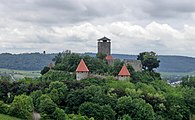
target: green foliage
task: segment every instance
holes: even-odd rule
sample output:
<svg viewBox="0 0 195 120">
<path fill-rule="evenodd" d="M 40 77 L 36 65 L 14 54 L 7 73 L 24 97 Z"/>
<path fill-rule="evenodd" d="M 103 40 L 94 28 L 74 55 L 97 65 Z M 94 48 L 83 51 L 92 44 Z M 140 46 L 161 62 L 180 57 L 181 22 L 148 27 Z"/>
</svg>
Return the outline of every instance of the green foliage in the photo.
<svg viewBox="0 0 195 120">
<path fill-rule="evenodd" d="M 117 109 L 118 116 L 121 117 L 124 115 L 130 115 L 131 117 L 132 118 L 136 120 L 137 119 L 144 119 L 149 120 L 154 119 L 154 112 L 152 106 L 150 104 L 146 103 L 145 102 L 144 100 L 140 98 L 138 99 L 132 99 L 130 96 L 128 97 L 125 96 L 118 99 L 116 110 Z"/>
<path fill-rule="evenodd" d="M 101 107 L 102 109 L 102 119 L 111 120 L 115 120 L 115 118 L 116 112 L 110 107 L 112 106 L 106 105 L 105 105 Z"/>
<path fill-rule="evenodd" d="M 112 66 L 111 73 L 115 76 L 117 76 L 119 73 L 121 69 L 124 64 L 124 62 L 122 62 L 119 60 L 115 60 L 114 63 L 113 68 Z"/>
<path fill-rule="evenodd" d="M 50 69 L 50 68 L 46 66 L 42 69 L 44 70 L 41 70 L 40 74 L 41 72 L 41 75 L 43 75 L 49 71 Z"/>
<path fill-rule="evenodd" d="M 158 60 L 158 55 L 157 57 L 156 53 L 151 51 L 152 52 L 143 52 L 139 54 L 137 60 L 141 60 L 142 66 L 144 70 L 153 71 L 154 68 L 158 68 L 159 66 L 160 60 Z"/>
<path fill-rule="evenodd" d="M 126 66 L 128 70 L 130 73 L 130 74 L 135 71 L 133 67 L 129 64 L 126 65 Z"/>
<path fill-rule="evenodd" d="M 75 72 L 76 69 L 81 59 L 85 59 L 84 60 L 89 69 L 91 73 L 100 74 L 106 74 L 104 75 L 111 74 L 118 75 L 118 73 L 120 70 L 123 64 L 124 63 L 119 60 L 117 61 L 114 66 L 109 66 L 106 61 L 107 60 L 103 59 L 104 55 L 102 55 L 98 57 L 91 57 L 86 55 L 82 55 L 69 52 L 62 52 L 64 53 L 59 53 L 54 60 L 55 60 L 55 65 L 54 70 L 60 70 L 68 72 Z M 129 67 L 131 70 L 133 69 Z"/>
<path fill-rule="evenodd" d="M 49 85 L 49 91 L 53 90 L 51 89 L 56 89 L 62 92 L 65 92 L 67 90 L 67 86 L 62 82 L 56 81 L 55 82 L 51 82 Z"/>
<path fill-rule="evenodd" d="M 65 120 L 94 120 L 94 118 L 93 117 L 89 118 L 86 116 L 82 116 L 81 114 L 77 115 L 73 114 L 69 114 L 67 115 L 66 113 L 65 118 Z"/>
<path fill-rule="evenodd" d="M 187 105 L 187 106 L 189 109 L 191 114 L 195 114 L 195 88 L 186 88 L 185 90 L 184 88 L 183 95 L 184 93 L 183 97 L 184 95 L 184 100 Z"/>
<path fill-rule="evenodd" d="M 51 70 L 49 71 L 38 79 L 42 80 L 40 81 L 60 81 L 67 80 L 71 80 L 75 79 L 75 74 L 71 74 L 65 71 L 61 71 Z"/>
<path fill-rule="evenodd" d="M 132 79 L 125 81 L 118 81 L 112 76 L 105 78 L 94 78 L 92 77 L 78 81 L 72 79 L 74 75 L 64 71 L 51 70 L 40 78 L 35 80 L 27 78 L 19 81 L 12 82 L 4 80 L 0 80 L 0 100 L 4 102 L 0 102 L 0 111 L 7 115 L 9 110 L 12 116 L 13 107 L 9 107 L 16 104 L 22 106 L 21 102 L 16 102 L 15 98 L 23 94 L 28 97 L 30 96 L 35 108 L 33 109 L 41 114 L 42 119 L 56 119 L 79 120 L 91 120 L 95 119 L 106 120 L 104 119 L 113 120 L 126 120 L 151 119 L 168 120 L 172 119 L 176 120 L 187 120 L 194 115 L 195 97 L 195 92 L 193 84 L 194 77 L 184 82 L 180 86 L 173 87 L 160 78 L 160 74 L 148 71 L 140 72 L 131 71 Z M 78 56 L 71 53 L 66 53 L 69 59 L 65 58 L 63 60 L 64 55 L 61 56 L 58 65 L 61 65 L 63 62 L 79 58 L 83 58 L 88 66 L 92 67 L 102 61 L 99 59 L 80 55 Z M 113 67 L 101 69 L 101 64 L 98 69 L 92 68 L 93 72 L 100 73 L 105 75 L 112 74 L 114 69 Z M 117 63 L 122 65 L 120 61 Z M 71 57 L 72 55 L 78 57 Z M 69 66 L 72 70 L 71 66 Z"/>
<path fill-rule="evenodd" d="M 146 120 L 150 120 L 154 119 L 154 112 L 152 106 L 144 101 L 143 99 L 139 98 L 137 99 L 133 99 L 131 105 L 131 112 L 130 114 L 131 118 L 136 119 L 134 120 L 138 119 L 142 120 L 142 119 Z"/>
<path fill-rule="evenodd" d="M 67 104 L 66 105 L 68 114 L 69 113 L 74 112 L 72 113 L 77 113 L 78 110 L 80 105 L 85 102 L 85 99 L 82 93 L 83 93 L 83 90 L 81 90 L 77 89 L 79 90 L 72 91 L 68 94 L 66 98 L 66 102 Z"/>
<path fill-rule="evenodd" d="M 15 117 L 7 116 L 9 115 L 0 114 L 0 119 L 3 120 L 22 120 L 20 119 Z"/>
<path fill-rule="evenodd" d="M 82 104 L 81 105 L 79 108 L 79 112 L 81 115 L 85 115 L 89 117 L 93 117 L 97 120 L 102 120 L 102 114 L 101 110 L 102 110 L 100 105 L 99 104 L 95 104 L 90 102 L 86 102 Z"/>
<path fill-rule="evenodd" d="M 110 87 L 109 92 L 111 95 L 116 95 L 117 97 L 121 97 L 126 95 L 126 88 L 130 88 L 130 89 L 134 88 L 134 84 L 130 83 L 132 82 L 126 81 L 118 81 L 112 80 L 112 82 L 111 80 L 108 84 L 109 89 Z"/>
<path fill-rule="evenodd" d="M 3 100 L 5 103 L 8 99 L 8 95 L 7 95 L 10 90 L 12 84 L 10 82 L 2 80 L 0 80 L 0 100 Z"/>
<path fill-rule="evenodd" d="M 39 101 L 38 103 L 38 98 L 42 96 L 42 91 L 40 90 L 36 90 L 38 91 L 33 91 L 30 95 L 33 100 L 34 108 L 35 110 L 39 110 L 38 109 L 39 105 L 38 107 Z"/>
<path fill-rule="evenodd" d="M 107 55 L 102 53 L 98 53 L 97 52 L 96 57 L 103 60 L 105 59 Z"/>
<path fill-rule="evenodd" d="M 129 114 L 131 110 L 131 107 L 132 99 L 129 95 L 128 97 L 126 96 L 119 98 L 117 103 L 116 110 L 118 114 L 119 117 L 121 117 L 126 114 Z"/>
<path fill-rule="evenodd" d="M 63 101 L 64 98 L 65 100 L 66 90 L 67 92 L 67 87 L 64 83 L 57 81 L 53 82 L 50 83 L 50 84 L 47 92 L 52 100 L 56 103 L 59 104 Z"/>
<path fill-rule="evenodd" d="M 52 115 L 55 120 L 65 120 L 65 114 L 64 110 L 60 109 L 61 108 L 56 108 L 56 109 Z"/>
<path fill-rule="evenodd" d="M 184 77 L 183 76 L 181 85 L 183 86 L 192 87 L 190 88 L 195 88 L 195 77 L 191 77 L 187 76 L 188 77 Z"/>
<path fill-rule="evenodd" d="M 40 113 L 45 114 L 51 115 L 55 110 L 57 106 L 48 95 L 42 95 L 42 96 L 38 98 L 38 112 L 42 112 Z"/>
<path fill-rule="evenodd" d="M 15 116 L 16 117 L 26 119 L 30 119 L 32 118 L 33 106 L 33 101 L 31 97 L 30 96 L 22 95 L 18 95 L 20 96 L 15 96 L 10 108 L 11 115 Z"/>
<path fill-rule="evenodd" d="M 0 113 L 4 114 L 8 114 L 9 113 L 9 109 L 10 109 L 9 105 L 6 104 L 2 101 L 0 101 Z"/>
<path fill-rule="evenodd" d="M 114 110 L 108 105 L 100 106 L 99 104 L 95 104 L 90 102 L 86 102 L 82 104 L 81 105 L 79 108 L 79 112 L 81 115 L 85 115 L 89 117 L 92 117 L 98 120 L 105 120 L 103 119 L 110 120 L 115 120 L 115 116 L 116 114 Z"/>
<path fill-rule="evenodd" d="M 146 71 L 141 71 L 143 72 L 132 72 L 131 79 L 132 77 L 131 82 L 135 83 L 138 82 L 149 83 L 155 80 L 160 80 L 161 78 L 159 73 Z"/>
<path fill-rule="evenodd" d="M 101 86 L 105 85 L 108 81 L 107 79 L 95 78 L 85 78 L 87 79 L 82 79 L 80 82 L 84 84 L 85 86 L 96 85 L 101 85 Z"/>
<path fill-rule="evenodd" d="M 123 117 L 119 120 L 132 120 L 132 118 L 128 115 L 123 115 Z"/>
</svg>

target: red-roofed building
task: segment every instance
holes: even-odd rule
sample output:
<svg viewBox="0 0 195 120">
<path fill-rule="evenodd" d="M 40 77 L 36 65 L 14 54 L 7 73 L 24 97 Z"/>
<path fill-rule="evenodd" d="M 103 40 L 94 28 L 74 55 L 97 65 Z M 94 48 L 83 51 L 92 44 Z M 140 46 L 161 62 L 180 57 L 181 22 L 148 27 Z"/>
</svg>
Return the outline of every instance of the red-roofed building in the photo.
<svg viewBox="0 0 195 120">
<path fill-rule="evenodd" d="M 130 74 L 126 66 L 127 65 L 123 65 L 123 66 L 118 75 L 118 79 L 120 80 L 124 80 L 130 77 Z"/>
<path fill-rule="evenodd" d="M 76 70 L 76 79 L 79 80 L 87 78 L 89 73 L 89 70 L 85 63 L 83 59 L 82 58 Z"/>
</svg>

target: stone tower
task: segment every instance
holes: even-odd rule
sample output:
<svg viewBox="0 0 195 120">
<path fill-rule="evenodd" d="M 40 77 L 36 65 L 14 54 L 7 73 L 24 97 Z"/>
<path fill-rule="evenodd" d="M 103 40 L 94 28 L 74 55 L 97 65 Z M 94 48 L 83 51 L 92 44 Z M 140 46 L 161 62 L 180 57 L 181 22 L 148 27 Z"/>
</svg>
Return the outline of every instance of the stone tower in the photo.
<svg viewBox="0 0 195 120">
<path fill-rule="evenodd" d="M 104 37 L 99 39 L 98 40 L 98 53 L 102 53 L 108 55 L 112 54 L 111 53 L 111 41 L 110 43 L 111 40 L 106 37 Z"/>
<path fill-rule="evenodd" d="M 123 66 L 120 71 L 118 75 L 118 79 L 120 80 L 124 80 L 130 78 L 130 74 L 126 66 L 127 65 L 123 65 Z"/>
<path fill-rule="evenodd" d="M 87 78 L 89 74 L 89 70 L 85 63 L 83 59 L 82 58 L 76 70 L 76 80 L 79 80 Z"/>
</svg>

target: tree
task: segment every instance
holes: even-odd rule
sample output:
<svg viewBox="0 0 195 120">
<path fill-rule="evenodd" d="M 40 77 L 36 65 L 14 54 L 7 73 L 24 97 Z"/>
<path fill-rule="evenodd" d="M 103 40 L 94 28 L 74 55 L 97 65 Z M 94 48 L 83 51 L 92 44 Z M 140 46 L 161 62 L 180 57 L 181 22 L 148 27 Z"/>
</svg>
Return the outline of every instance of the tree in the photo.
<svg viewBox="0 0 195 120">
<path fill-rule="evenodd" d="M 115 120 L 115 118 L 116 112 L 111 108 L 112 107 L 108 105 L 104 105 L 103 107 L 102 105 L 102 115 L 104 120 Z"/>
<path fill-rule="evenodd" d="M 57 106 L 48 95 L 42 95 L 42 96 L 38 98 L 38 104 L 39 102 L 38 106 L 39 110 L 38 108 L 38 112 L 42 112 L 40 113 L 51 115 L 55 110 Z"/>
<path fill-rule="evenodd" d="M 38 110 L 38 98 L 42 95 L 42 91 L 40 90 L 36 90 L 38 91 L 33 91 L 30 95 L 33 100 L 33 105 L 34 103 L 35 110 Z"/>
<path fill-rule="evenodd" d="M 79 108 L 79 113 L 82 115 L 86 115 L 88 117 L 92 117 L 96 119 L 97 120 L 102 120 L 102 111 L 101 113 L 102 109 L 101 106 L 99 104 L 95 104 L 90 102 L 86 102 L 82 104 L 81 105 Z"/>
<path fill-rule="evenodd" d="M 132 118 L 137 119 L 135 120 L 140 120 L 144 119 L 145 120 L 149 120 L 154 119 L 154 113 L 153 109 L 151 105 L 147 103 L 142 99 L 140 98 L 131 100 L 133 99 L 129 96 L 129 97 L 124 96 L 124 97 L 119 98 L 117 103 L 117 107 L 116 107 L 119 117 L 122 117 L 124 115 L 128 115 Z"/>
<path fill-rule="evenodd" d="M 144 120 L 142 119 L 147 120 L 153 120 L 154 118 L 154 113 L 153 108 L 150 104 L 145 102 L 143 99 L 139 98 L 137 99 L 133 99 L 131 105 L 131 111 L 130 115 L 132 119 L 133 118 L 136 120 Z"/>
<path fill-rule="evenodd" d="M 195 88 L 195 77 L 194 77 L 186 76 L 188 77 L 183 77 L 182 80 L 181 85 L 183 86 L 192 87 L 190 88 Z"/>
<path fill-rule="evenodd" d="M 158 68 L 159 66 L 160 60 L 158 60 L 158 57 L 155 52 L 151 51 L 152 52 L 143 52 L 139 54 L 137 60 L 141 60 L 142 66 L 142 67 L 144 70 L 153 71 L 154 68 Z"/>
<path fill-rule="evenodd" d="M 60 109 L 61 108 L 56 108 L 56 109 L 52 115 L 55 120 L 65 120 L 65 114 L 64 110 Z"/>
<path fill-rule="evenodd" d="M 9 105 L 4 103 L 3 101 L 0 101 L 0 113 L 5 114 L 7 114 L 9 110 Z"/>
<path fill-rule="evenodd" d="M 96 57 L 102 60 L 104 60 L 106 58 L 106 54 L 102 53 L 98 53 L 97 52 Z"/>
<path fill-rule="evenodd" d="M 124 62 L 119 61 L 121 60 L 117 60 L 113 62 L 115 63 L 114 64 L 111 71 L 114 76 L 117 76 L 121 69 L 124 63 Z"/>
<path fill-rule="evenodd" d="M 49 71 L 50 69 L 50 68 L 46 66 L 42 69 L 44 70 L 41 70 L 41 75 L 43 75 Z"/>
<path fill-rule="evenodd" d="M 130 74 L 136 70 L 129 64 L 126 65 L 126 66 L 128 70 L 130 73 Z"/>
<path fill-rule="evenodd" d="M 80 105 L 85 102 L 85 100 L 83 94 L 83 90 L 81 89 L 76 90 L 72 91 L 67 95 L 66 100 L 67 105 L 66 106 L 68 110 L 67 112 L 72 113 L 72 112 L 77 113 L 78 110 Z"/>
<path fill-rule="evenodd" d="M 33 106 L 33 102 L 32 98 L 23 94 L 24 95 L 15 96 L 13 101 L 11 105 L 10 112 L 11 110 L 11 115 L 13 115 L 13 116 L 25 119 L 32 119 Z"/>
<path fill-rule="evenodd" d="M 132 99 L 129 95 L 129 97 L 125 96 L 120 98 L 119 98 L 117 103 L 116 110 L 118 114 L 119 117 L 122 117 L 124 115 L 129 114 L 132 109 L 131 108 Z"/>
<path fill-rule="evenodd" d="M 56 82 L 51 82 L 49 85 L 49 87 L 48 92 L 50 97 L 55 103 L 60 104 L 65 98 L 66 93 L 67 89 L 67 87 L 63 82 L 55 81 Z"/>
</svg>

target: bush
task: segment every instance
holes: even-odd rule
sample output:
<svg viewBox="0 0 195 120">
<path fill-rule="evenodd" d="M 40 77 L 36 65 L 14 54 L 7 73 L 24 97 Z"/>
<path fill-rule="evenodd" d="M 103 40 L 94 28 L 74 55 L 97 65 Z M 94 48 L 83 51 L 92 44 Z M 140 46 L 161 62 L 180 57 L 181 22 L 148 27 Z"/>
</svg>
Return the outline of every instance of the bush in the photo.
<svg viewBox="0 0 195 120">
<path fill-rule="evenodd" d="M 51 99 L 48 95 L 42 95 L 42 96 L 38 98 L 38 109 L 39 107 L 38 111 L 42 113 L 50 115 L 51 114 L 54 112 L 57 106 Z"/>
<path fill-rule="evenodd" d="M 29 96 L 27 96 L 23 94 L 24 95 L 15 96 L 13 101 L 11 105 L 10 111 L 12 116 L 18 117 L 19 118 L 28 119 L 32 119 L 33 105 L 33 101 L 31 97 Z"/>
<path fill-rule="evenodd" d="M 99 104 L 95 104 L 90 102 L 86 102 L 82 104 L 81 105 L 79 108 L 79 112 L 81 115 L 85 115 L 89 117 L 93 117 L 97 120 L 102 120 L 102 112 L 101 114 L 102 109 L 100 105 Z"/>
<path fill-rule="evenodd" d="M 0 101 L 0 113 L 4 114 L 8 114 L 9 112 L 9 108 L 10 110 L 9 106 L 2 101 Z"/>
<path fill-rule="evenodd" d="M 53 114 L 52 114 L 54 119 L 57 120 L 65 120 L 65 114 L 64 110 L 60 109 L 61 108 L 56 108 L 56 109 Z"/>
</svg>

